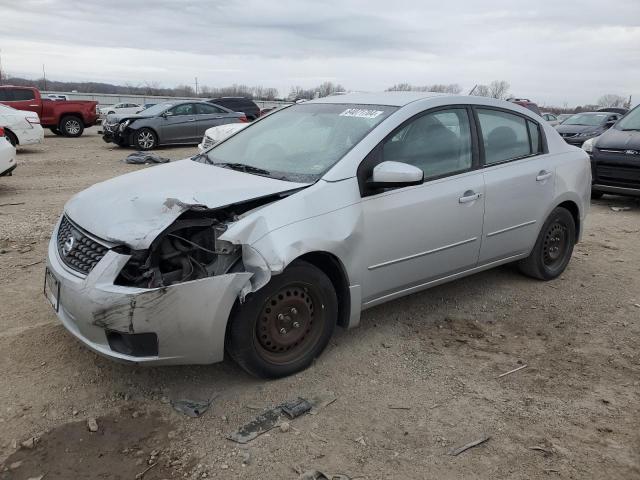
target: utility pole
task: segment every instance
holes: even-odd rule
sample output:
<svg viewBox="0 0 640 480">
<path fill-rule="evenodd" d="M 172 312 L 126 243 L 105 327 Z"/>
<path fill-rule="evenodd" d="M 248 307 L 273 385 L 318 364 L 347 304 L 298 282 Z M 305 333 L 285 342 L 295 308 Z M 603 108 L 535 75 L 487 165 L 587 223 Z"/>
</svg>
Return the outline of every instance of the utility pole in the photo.
<svg viewBox="0 0 640 480">
<path fill-rule="evenodd" d="M 45 66 L 43 63 L 42 68 L 43 72 L 44 88 L 45 92 L 47 90 L 46 75 L 45 70 Z"/>
<path fill-rule="evenodd" d="M 195 77 L 195 94 L 197 98 L 198 96 L 198 79 L 199 78 Z"/>
</svg>

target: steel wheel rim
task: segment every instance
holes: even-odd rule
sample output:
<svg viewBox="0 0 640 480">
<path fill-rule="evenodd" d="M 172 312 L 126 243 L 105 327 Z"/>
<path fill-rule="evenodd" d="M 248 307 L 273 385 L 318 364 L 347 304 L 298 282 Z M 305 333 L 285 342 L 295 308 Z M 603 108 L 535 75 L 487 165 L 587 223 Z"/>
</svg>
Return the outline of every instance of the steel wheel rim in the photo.
<svg viewBox="0 0 640 480">
<path fill-rule="evenodd" d="M 307 284 L 295 283 L 286 286 L 267 299 L 256 322 L 255 329 L 255 343 L 258 354 L 265 360 L 273 364 L 285 365 L 295 361 L 316 345 L 322 333 L 324 321 L 324 309 L 315 287 Z"/>
<path fill-rule="evenodd" d="M 154 145 L 154 141 L 153 134 L 150 132 L 145 131 L 138 134 L 138 144 L 143 148 L 150 148 Z"/>
<path fill-rule="evenodd" d="M 550 225 L 545 234 L 543 245 L 543 261 L 544 265 L 552 269 L 560 266 L 564 261 L 569 243 L 567 227 L 559 222 L 555 222 Z"/>
<path fill-rule="evenodd" d="M 79 133 L 80 131 L 80 125 L 78 121 L 76 120 L 70 120 L 66 122 L 66 129 L 68 133 L 74 135 Z"/>
</svg>

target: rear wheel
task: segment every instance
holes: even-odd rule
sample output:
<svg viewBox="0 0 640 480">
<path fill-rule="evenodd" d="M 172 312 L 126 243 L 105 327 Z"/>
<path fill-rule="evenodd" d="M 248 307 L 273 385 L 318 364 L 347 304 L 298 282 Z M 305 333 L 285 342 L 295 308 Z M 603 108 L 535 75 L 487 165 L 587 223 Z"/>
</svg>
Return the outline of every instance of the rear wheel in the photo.
<svg viewBox="0 0 640 480">
<path fill-rule="evenodd" d="M 19 143 L 17 138 L 15 134 L 12 132 L 8 130 L 6 130 L 5 133 L 5 135 L 7 139 L 12 146 L 16 147 L 18 144 Z"/>
<path fill-rule="evenodd" d="M 149 150 L 154 148 L 158 144 L 157 136 L 154 131 L 148 128 L 143 128 L 134 132 L 133 137 L 133 142 L 136 148 L 143 150 Z"/>
<path fill-rule="evenodd" d="M 315 266 L 303 261 L 296 261 L 281 274 L 273 277 L 267 286 L 248 296 L 245 302 L 234 309 L 227 337 L 227 350 L 233 359 L 249 373 L 264 378 L 276 378 L 290 375 L 308 367 L 312 362 L 325 348 L 334 330 L 337 317 L 337 298 L 333 285 L 327 276 Z"/>
<path fill-rule="evenodd" d="M 519 267 L 524 274 L 542 280 L 550 280 L 556 278 L 563 273 L 570 260 L 576 240 L 576 228 L 574 219 L 570 212 L 564 208 L 560 207 L 554 209 L 543 225 L 530 256 L 520 262 Z"/>
<path fill-rule="evenodd" d="M 81 136 L 84 130 L 84 123 L 82 119 L 78 117 L 74 116 L 67 116 L 62 118 L 59 126 L 59 130 L 66 136 L 71 137 L 77 137 Z"/>
</svg>

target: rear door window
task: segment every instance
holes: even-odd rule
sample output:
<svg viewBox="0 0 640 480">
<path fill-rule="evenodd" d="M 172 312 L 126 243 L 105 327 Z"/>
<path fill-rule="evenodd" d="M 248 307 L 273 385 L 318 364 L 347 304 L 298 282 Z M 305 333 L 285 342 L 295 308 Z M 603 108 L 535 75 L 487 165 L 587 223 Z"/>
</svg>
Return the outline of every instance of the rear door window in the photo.
<svg viewBox="0 0 640 480">
<path fill-rule="evenodd" d="M 217 114 L 226 113 L 221 109 L 213 105 L 204 103 L 198 103 L 200 104 L 196 104 L 196 108 L 197 114 Z"/>
<path fill-rule="evenodd" d="M 14 97 L 13 101 L 27 101 L 35 99 L 35 95 L 33 91 L 29 89 L 15 89 L 13 92 Z"/>
<path fill-rule="evenodd" d="M 531 144 L 528 124 L 528 120 L 521 116 L 497 110 L 492 110 L 479 108 L 477 111 L 485 154 L 485 164 L 490 165 L 528 156 L 539 152 L 540 136 L 538 131 L 537 147 Z"/>
</svg>

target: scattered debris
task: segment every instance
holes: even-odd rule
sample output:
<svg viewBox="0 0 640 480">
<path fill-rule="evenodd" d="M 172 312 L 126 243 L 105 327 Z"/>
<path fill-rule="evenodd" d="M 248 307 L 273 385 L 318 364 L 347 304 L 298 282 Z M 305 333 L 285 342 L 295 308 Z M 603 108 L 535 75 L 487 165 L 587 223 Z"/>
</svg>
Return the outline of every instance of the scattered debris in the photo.
<svg viewBox="0 0 640 480">
<path fill-rule="evenodd" d="M 361 436 L 353 440 L 357 443 L 359 443 L 364 446 L 366 446 L 367 445 L 365 440 L 364 437 L 365 436 Z"/>
<path fill-rule="evenodd" d="M 135 479 L 137 480 L 141 480 L 147 472 L 151 470 L 153 468 L 159 464 L 157 462 L 152 464 L 143 471 L 137 474 L 136 473 Z"/>
<path fill-rule="evenodd" d="M 352 478 L 344 474 L 329 474 L 316 470 L 309 470 L 299 475 L 298 480 L 353 480 Z"/>
<path fill-rule="evenodd" d="M 484 443 L 490 439 L 490 436 L 484 436 L 479 439 L 466 444 L 460 447 L 456 448 L 449 451 L 449 455 L 456 456 L 464 452 L 469 449 Z"/>
<path fill-rule="evenodd" d="M 509 375 L 525 368 L 529 365 L 525 364 L 521 366 L 504 373 L 499 375 L 498 378 L 500 378 Z"/>
<path fill-rule="evenodd" d="M 177 411 L 192 418 L 196 418 L 200 416 L 206 412 L 211 405 L 212 399 L 205 402 L 196 401 L 187 399 L 181 399 L 179 400 L 171 400 L 171 406 Z"/>
<path fill-rule="evenodd" d="M 555 452 L 551 449 L 547 448 L 543 446 L 532 446 L 534 447 L 529 447 L 530 450 L 540 451 L 544 453 L 546 455 L 550 455 L 554 453 Z"/>
<path fill-rule="evenodd" d="M 284 403 L 280 406 L 282 410 L 290 419 L 294 419 L 311 410 L 312 406 L 308 401 L 302 398 L 298 397 L 297 399 L 290 401 Z"/>
<path fill-rule="evenodd" d="M 40 480 L 44 479 L 44 478 L 46 474 L 44 474 L 34 477 L 30 477 L 26 480 Z"/>
<path fill-rule="evenodd" d="M 631 207 L 627 206 L 620 207 L 614 206 L 610 206 L 610 209 L 615 212 L 620 212 L 627 211 L 631 210 Z"/>
<path fill-rule="evenodd" d="M 290 429 L 290 425 L 288 422 L 284 422 L 280 424 L 280 431 L 284 433 L 288 432 Z"/>
<path fill-rule="evenodd" d="M 92 432 L 97 432 L 98 430 L 98 424 L 96 419 L 94 418 L 89 418 L 87 421 L 87 426 L 89 431 Z"/>
<path fill-rule="evenodd" d="M 301 397 L 285 402 L 263 412 L 257 416 L 251 421 L 226 436 L 227 439 L 234 441 L 238 443 L 245 444 L 274 428 L 280 426 L 281 430 L 285 423 L 290 426 L 287 422 L 283 423 L 283 419 L 294 419 L 306 413 L 315 414 L 320 409 L 334 402 L 337 397 L 331 392 L 325 392 L 308 400 Z"/>
<path fill-rule="evenodd" d="M 22 461 L 21 460 L 19 461 L 14 462 L 9 465 L 9 470 L 15 470 L 19 468 L 22 464 Z"/>
<path fill-rule="evenodd" d="M 153 154 L 145 152 L 134 152 L 127 156 L 124 160 L 125 163 L 134 164 L 151 164 L 166 163 L 170 162 L 170 159 Z"/>
<path fill-rule="evenodd" d="M 390 409 L 397 410 L 409 410 L 412 408 L 408 406 L 404 406 L 388 405 L 389 410 Z"/>
<path fill-rule="evenodd" d="M 38 437 L 32 437 L 20 443 L 21 448 L 28 449 L 34 449 L 39 439 Z"/>
</svg>

